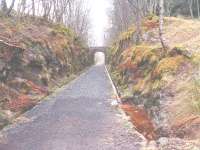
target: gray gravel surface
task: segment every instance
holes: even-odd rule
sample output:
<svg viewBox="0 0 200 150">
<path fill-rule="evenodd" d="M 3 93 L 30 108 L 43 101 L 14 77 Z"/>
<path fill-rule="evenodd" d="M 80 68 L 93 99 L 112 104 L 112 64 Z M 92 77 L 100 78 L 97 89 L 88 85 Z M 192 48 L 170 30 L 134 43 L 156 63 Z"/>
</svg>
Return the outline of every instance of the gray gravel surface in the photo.
<svg viewBox="0 0 200 150">
<path fill-rule="evenodd" d="M 0 146 L 0 150 L 140 150 L 142 140 L 138 135 L 133 133 L 126 125 L 125 121 L 121 117 L 119 111 L 111 106 L 111 102 L 112 90 L 110 82 L 107 75 L 106 75 L 104 66 L 93 66 L 85 73 L 68 85 L 65 86 L 33 109 L 25 114 L 21 118 L 21 122 L 13 125 L 2 131 L 2 136 Z"/>
</svg>

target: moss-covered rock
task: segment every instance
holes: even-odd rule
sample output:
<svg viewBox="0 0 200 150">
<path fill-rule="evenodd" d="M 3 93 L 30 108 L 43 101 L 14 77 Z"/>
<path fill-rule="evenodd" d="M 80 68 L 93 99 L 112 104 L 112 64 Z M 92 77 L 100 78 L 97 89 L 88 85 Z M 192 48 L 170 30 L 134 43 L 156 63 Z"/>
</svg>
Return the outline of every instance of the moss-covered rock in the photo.
<svg viewBox="0 0 200 150">
<path fill-rule="evenodd" d="M 50 91 L 61 84 L 65 78 L 78 73 L 91 64 L 92 60 L 90 54 L 87 44 L 70 29 L 60 24 L 54 24 L 40 19 L 40 18 L 25 20 L 18 21 L 12 18 L 1 18 L 0 23 L 0 35 L 1 33 L 0 42 L 0 113 L 5 110 L 9 110 L 17 112 L 23 112 L 33 106 L 42 97 L 48 95 Z M 1 126 L 1 115 L 0 117 L 0 128 Z M 3 118 L 2 122 L 4 122 Z"/>
<path fill-rule="evenodd" d="M 171 57 L 167 57 L 162 59 L 158 64 L 153 72 L 153 77 L 155 78 L 159 78 L 165 73 L 176 73 L 176 72 L 181 65 L 186 61 L 187 61 L 183 56 L 179 55 L 180 56 Z"/>
</svg>

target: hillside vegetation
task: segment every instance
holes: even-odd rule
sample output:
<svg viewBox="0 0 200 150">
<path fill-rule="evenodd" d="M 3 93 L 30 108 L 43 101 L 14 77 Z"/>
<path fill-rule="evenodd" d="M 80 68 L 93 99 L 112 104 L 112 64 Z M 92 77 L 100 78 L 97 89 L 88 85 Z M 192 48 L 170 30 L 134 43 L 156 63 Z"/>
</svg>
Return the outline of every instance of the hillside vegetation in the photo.
<svg viewBox="0 0 200 150">
<path fill-rule="evenodd" d="M 9 123 L 19 114 L 32 107 L 43 97 L 51 93 L 55 88 L 60 86 L 67 81 L 73 76 L 90 64 L 89 60 L 89 51 L 85 43 L 81 41 L 79 37 L 70 29 L 60 24 L 54 24 L 49 22 L 42 18 L 35 18 L 27 17 L 19 20 L 15 17 L 1 17 L 0 20 L 0 128 Z"/>
<path fill-rule="evenodd" d="M 169 17 L 164 17 L 164 37 L 167 48 L 166 50 L 163 49 L 160 43 L 158 32 L 159 22 L 158 17 L 154 16 L 147 16 L 142 23 L 141 43 L 138 45 L 134 45 L 135 25 L 131 26 L 128 31 L 123 32 L 120 36 L 109 49 L 109 57 L 108 59 L 111 73 L 114 80 L 117 85 L 123 101 L 136 105 L 143 109 L 152 118 L 155 128 L 156 129 L 148 129 L 149 125 L 145 125 L 145 119 L 142 125 L 148 127 L 141 132 L 145 133 L 151 131 L 150 135 L 146 136 L 152 139 L 163 137 L 175 137 L 192 140 L 196 139 L 200 139 L 200 135 L 198 134 L 200 131 L 200 78 L 199 74 L 200 68 L 199 61 L 200 63 L 200 37 L 199 33 L 200 27 L 200 22 L 196 20 L 188 20 L 179 18 Z"/>
</svg>

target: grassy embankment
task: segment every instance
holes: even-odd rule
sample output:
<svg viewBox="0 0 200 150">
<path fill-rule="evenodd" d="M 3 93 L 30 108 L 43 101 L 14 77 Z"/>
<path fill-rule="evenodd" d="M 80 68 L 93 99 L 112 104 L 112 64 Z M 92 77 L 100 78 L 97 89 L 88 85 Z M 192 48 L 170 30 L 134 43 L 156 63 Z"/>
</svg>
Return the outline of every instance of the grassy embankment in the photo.
<svg viewBox="0 0 200 150">
<path fill-rule="evenodd" d="M 1 128 L 10 123 L 14 118 L 35 105 L 44 97 L 48 95 L 63 84 L 65 83 L 90 64 L 89 50 L 84 42 L 71 30 L 60 24 L 55 24 L 44 20 L 40 18 L 36 18 L 34 19 L 27 17 L 20 20 L 14 17 L 10 18 L 2 17 L 0 19 L 0 128 Z"/>
<path fill-rule="evenodd" d="M 198 134 L 200 130 L 200 78 L 199 74 L 200 68 L 200 37 L 199 33 L 200 27 L 200 21 L 194 20 L 187 20 L 179 18 L 164 18 L 164 35 L 165 41 L 168 47 L 167 50 L 163 50 L 160 43 L 158 33 L 158 27 L 159 21 L 157 17 L 150 16 L 145 19 L 142 24 L 142 42 L 138 45 L 134 45 L 134 39 L 135 27 L 131 26 L 129 30 L 122 33 L 113 45 L 109 48 L 109 63 L 112 76 L 118 87 L 123 99 L 143 108 L 152 119 L 156 127 L 153 129 L 149 129 L 149 121 L 147 116 L 141 115 L 138 124 L 136 119 L 135 125 L 143 126 L 140 132 L 148 132 L 144 134 L 149 134 L 150 138 L 156 134 L 160 136 L 173 136 L 192 139 L 196 138 L 200 138 Z M 124 107 L 130 115 L 135 115 L 129 111 L 132 109 L 130 106 Z M 142 119 L 144 118 L 148 119 L 145 121 Z"/>
</svg>

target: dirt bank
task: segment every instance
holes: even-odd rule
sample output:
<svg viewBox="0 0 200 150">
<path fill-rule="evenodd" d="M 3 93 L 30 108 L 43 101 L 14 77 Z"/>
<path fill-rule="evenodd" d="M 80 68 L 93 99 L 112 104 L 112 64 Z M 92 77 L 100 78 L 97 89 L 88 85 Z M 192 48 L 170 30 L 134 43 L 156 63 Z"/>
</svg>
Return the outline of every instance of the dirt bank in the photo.
<svg viewBox="0 0 200 150">
<path fill-rule="evenodd" d="M 0 128 L 9 123 L 17 115 L 32 107 L 43 97 L 52 92 L 54 88 L 58 87 L 70 77 L 76 74 L 90 64 L 89 49 L 73 31 L 60 24 L 54 24 L 45 20 L 40 18 L 32 19 L 28 17 L 17 21 L 17 18 L 5 18 L 1 17 L 0 20 Z"/>
<path fill-rule="evenodd" d="M 191 142 L 199 140 L 200 125 L 199 121 L 200 103 L 199 99 L 200 87 L 199 69 L 200 67 L 199 62 L 200 58 L 199 47 L 200 38 L 198 33 L 200 25 L 199 21 L 188 20 L 177 18 L 165 18 L 164 35 L 165 41 L 168 46 L 168 50 L 163 50 L 159 40 L 158 29 L 158 17 L 148 17 L 143 21 L 142 28 L 142 42 L 138 45 L 134 45 L 134 37 L 135 29 L 133 25 L 130 29 L 122 34 L 110 48 L 108 58 L 110 66 L 110 71 L 121 95 L 122 99 L 129 99 L 134 105 L 126 105 L 122 106 L 127 113 L 138 130 L 142 133 L 149 139 L 156 139 L 146 136 L 150 133 L 153 138 L 155 134 L 158 142 L 161 138 L 161 144 L 163 141 L 163 137 L 167 145 L 176 141 L 176 139 L 184 146 Z M 180 29 L 176 27 L 180 25 Z"/>
</svg>

